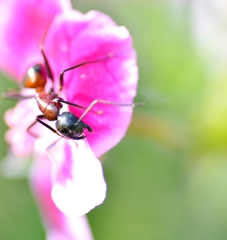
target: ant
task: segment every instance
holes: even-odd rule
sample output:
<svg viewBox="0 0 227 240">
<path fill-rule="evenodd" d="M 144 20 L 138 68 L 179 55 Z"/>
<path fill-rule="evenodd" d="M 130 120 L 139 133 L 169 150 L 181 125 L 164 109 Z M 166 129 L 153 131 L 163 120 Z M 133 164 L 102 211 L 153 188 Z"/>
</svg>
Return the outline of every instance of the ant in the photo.
<svg viewBox="0 0 227 240">
<path fill-rule="evenodd" d="M 86 138 L 83 132 L 86 128 L 91 134 L 92 129 L 89 125 L 85 124 L 82 120 L 89 111 L 92 111 L 93 106 L 98 103 L 114 105 L 125 106 L 129 106 L 133 107 L 136 106 L 145 104 L 143 103 L 136 103 L 130 104 L 113 102 L 105 100 L 95 100 L 86 108 L 77 104 L 66 101 L 59 96 L 63 88 L 64 84 L 64 74 L 68 71 L 72 70 L 85 65 L 99 62 L 104 61 L 113 56 L 109 55 L 103 59 L 84 62 L 68 68 L 64 70 L 60 73 L 59 82 L 59 89 L 57 93 L 54 90 L 54 79 L 53 74 L 46 56 L 43 46 L 43 40 L 40 46 L 40 50 L 45 64 L 36 64 L 30 67 L 24 77 L 21 85 L 25 88 L 30 88 L 35 89 L 36 94 L 33 96 L 25 96 L 21 94 L 14 91 L 9 91 L 2 94 L 3 98 L 14 99 L 22 99 L 35 98 L 38 106 L 42 114 L 37 116 L 35 122 L 30 125 L 27 130 L 29 133 L 35 137 L 38 137 L 29 131 L 34 125 L 38 122 L 45 126 L 53 132 L 61 137 L 72 140 L 80 140 Z M 60 111 L 63 106 L 65 104 L 79 108 L 85 109 L 84 113 L 79 117 L 70 112 L 66 112 L 60 113 Z M 51 89 L 46 93 L 45 88 L 48 77 L 51 80 L 53 85 Z M 52 127 L 42 120 L 55 121 L 56 130 Z M 100 114 L 99 112 L 95 112 L 96 114 Z"/>
</svg>

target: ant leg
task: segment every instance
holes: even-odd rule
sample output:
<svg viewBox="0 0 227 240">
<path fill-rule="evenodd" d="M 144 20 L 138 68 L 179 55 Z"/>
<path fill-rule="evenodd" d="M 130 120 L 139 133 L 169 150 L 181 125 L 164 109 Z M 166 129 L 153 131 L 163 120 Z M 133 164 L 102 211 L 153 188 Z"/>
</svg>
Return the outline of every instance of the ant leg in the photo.
<svg viewBox="0 0 227 240">
<path fill-rule="evenodd" d="M 15 90 L 9 90 L 7 91 L 2 93 L 2 98 L 14 100 L 20 100 L 33 98 L 36 96 L 32 95 L 28 96 L 22 95 L 19 91 Z"/>
<path fill-rule="evenodd" d="M 86 109 L 86 108 L 81 106 L 77 104 L 74 104 L 70 102 L 63 100 L 59 98 L 56 98 L 58 102 L 61 102 L 69 105 L 72 106 L 79 108 Z"/>
<path fill-rule="evenodd" d="M 61 181 L 61 179 L 64 180 L 64 174 L 61 169 L 60 166 L 60 162 L 59 164 L 51 153 L 51 149 L 62 139 L 62 137 L 58 139 L 51 144 L 46 148 L 46 152 L 48 156 L 52 162 L 55 166 L 57 171 L 59 174 L 59 176 L 58 176 L 60 179 Z M 75 143 L 77 148 L 78 148 L 78 144 L 75 142 L 73 143 Z"/>
<path fill-rule="evenodd" d="M 74 66 L 71 67 L 64 70 L 60 73 L 59 88 L 59 95 L 61 91 L 62 91 L 64 83 L 64 73 L 68 71 L 72 70 L 81 66 L 83 66 L 87 64 L 101 62 L 113 56 L 110 53 L 108 56 L 102 59 L 89 61 L 85 62 L 83 62 Z"/>
<path fill-rule="evenodd" d="M 39 47 L 40 50 L 44 60 L 44 64 L 46 68 L 47 72 L 47 75 L 51 80 L 53 84 L 53 87 L 54 89 L 54 79 L 53 74 L 48 61 L 46 55 L 44 51 L 44 44 L 46 37 L 46 36 L 51 25 L 53 21 L 54 17 L 52 17 L 48 23 L 47 27 L 44 33 L 41 43 Z M 53 92 L 53 89 L 52 89 L 51 88 L 52 92 Z"/>
<path fill-rule="evenodd" d="M 88 109 L 77 104 L 74 104 L 70 102 L 64 100 L 60 98 L 56 98 L 58 102 L 61 102 L 69 105 L 72 106 L 79 108 L 86 109 L 84 110 Z M 100 114 L 100 112 L 96 112 L 91 110 L 91 112 L 96 114 Z"/>
<path fill-rule="evenodd" d="M 27 128 L 27 132 L 32 136 L 36 138 L 40 137 L 36 134 L 30 131 L 30 129 L 38 122 L 36 121 L 34 122 Z"/>
<path fill-rule="evenodd" d="M 51 153 L 51 149 L 63 138 L 59 138 L 46 148 L 46 152 L 48 156 L 54 165 L 55 165 L 58 172 L 59 173 L 62 175 L 62 173 L 60 170 L 59 166 L 58 166 L 57 162 Z M 64 176 L 60 176 L 62 177 Z"/>
<path fill-rule="evenodd" d="M 50 67 L 49 63 L 45 54 L 43 45 L 41 43 L 40 47 L 39 47 L 44 60 L 44 64 L 47 72 L 47 75 L 51 80 L 53 84 L 53 89 L 54 87 L 54 79 L 52 71 Z"/>
<path fill-rule="evenodd" d="M 49 157 L 49 155 L 52 157 L 51 153 L 50 155 L 50 151 L 54 146 L 56 144 L 58 144 L 56 143 L 62 139 L 63 138 L 60 138 L 55 141 L 50 145 L 46 148 L 46 151 Z"/>
<path fill-rule="evenodd" d="M 128 107 L 126 106 L 131 107 L 135 108 L 133 107 L 143 105 L 145 104 L 143 102 L 137 103 L 127 104 L 129 103 L 123 103 L 113 102 L 105 100 L 94 100 L 84 112 L 78 120 L 76 124 L 78 124 L 86 115 L 93 107 L 95 105 L 98 103 L 106 104 L 111 105 L 123 106 Z"/>
<path fill-rule="evenodd" d="M 63 137 L 63 136 L 59 134 L 57 130 L 53 128 L 41 120 L 39 119 L 45 119 L 44 115 L 39 115 L 36 117 L 36 121 L 40 123 L 49 129 L 53 132 L 61 137 Z"/>
<path fill-rule="evenodd" d="M 77 68 L 86 64 L 88 62 L 84 62 L 79 64 L 78 64 L 72 67 L 68 68 L 64 70 L 60 73 L 59 88 L 59 93 L 57 94 L 60 94 L 63 88 L 64 82 L 64 73 L 73 69 Z"/>
</svg>

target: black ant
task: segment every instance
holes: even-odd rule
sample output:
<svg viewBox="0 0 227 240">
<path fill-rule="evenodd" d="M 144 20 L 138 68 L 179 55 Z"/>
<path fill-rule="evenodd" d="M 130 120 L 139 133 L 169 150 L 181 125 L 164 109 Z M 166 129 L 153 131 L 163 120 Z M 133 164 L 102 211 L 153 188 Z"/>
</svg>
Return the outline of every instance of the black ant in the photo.
<svg viewBox="0 0 227 240">
<path fill-rule="evenodd" d="M 59 82 L 59 89 L 58 93 L 54 92 L 54 87 L 51 88 L 48 92 L 45 91 L 45 87 L 47 82 L 47 78 L 51 79 L 53 86 L 54 86 L 54 78 L 49 64 L 46 56 L 44 52 L 43 45 L 41 45 L 40 50 L 44 60 L 44 64 L 37 64 L 29 68 L 22 82 L 22 86 L 25 88 L 33 88 L 36 92 L 35 96 L 25 96 L 21 94 L 14 91 L 9 91 L 2 94 L 3 98 L 18 99 L 22 99 L 35 98 L 42 115 L 38 115 L 35 122 L 28 127 L 27 131 L 34 136 L 29 130 L 38 122 L 45 126 L 53 132 L 61 137 L 74 140 L 78 140 L 86 138 L 86 135 L 83 134 L 83 130 L 86 129 L 90 132 L 92 132 L 92 128 L 83 122 L 82 120 L 87 113 L 92 109 L 95 104 L 99 103 L 115 105 L 124 106 L 129 106 L 133 107 L 139 105 L 143 105 L 143 103 L 138 103 L 130 104 L 113 102 L 105 100 L 95 100 L 86 108 L 76 104 L 66 101 L 59 97 L 64 85 L 64 76 L 65 72 L 70 71 L 77 68 L 85 65 L 99 62 L 104 61 L 113 56 L 110 55 L 103 59 L 84 62 L 71 67 L 64 70 L 60 73 Z M 63 106 L 62 104 L 67 104 L 78 108 L 85 109 L 84 113 L 79 117 L 70 112 L 64 112 L 60 114 L 60 111 Z M 55 125 L 57 129 L 55 129 L 43 121 L 42 122 L 43 118 L 49 121 L 56 121 Z M 98 114 L 100 112 L 95 112 Z"/>
</svg>

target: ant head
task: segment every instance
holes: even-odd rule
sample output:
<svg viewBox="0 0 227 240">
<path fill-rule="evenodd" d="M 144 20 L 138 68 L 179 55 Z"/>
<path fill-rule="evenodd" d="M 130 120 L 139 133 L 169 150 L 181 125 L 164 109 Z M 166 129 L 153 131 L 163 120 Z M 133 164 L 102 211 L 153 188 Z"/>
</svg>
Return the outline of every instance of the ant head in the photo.
<svg viewBox="0 0 227 240">
<path fill-rule="evenodd" d="M 42 89 L 45 87 L 47 80 L 45 69 L 43 65 L 41 64 L 37 64 L 29 68 L 23 79 L 22 83 L 24 87 L 29 88 L 34 88 L 38 90 L 39 88 Z"/>
</svg>

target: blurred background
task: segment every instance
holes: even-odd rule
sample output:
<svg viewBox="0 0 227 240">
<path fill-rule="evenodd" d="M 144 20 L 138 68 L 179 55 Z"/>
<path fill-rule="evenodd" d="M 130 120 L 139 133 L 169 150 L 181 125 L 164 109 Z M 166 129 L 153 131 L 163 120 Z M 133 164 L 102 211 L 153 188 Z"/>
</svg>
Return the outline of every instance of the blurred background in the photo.
<svg viewBox="0 0 227 240">
<path fill-rule="evenodd" d="M 127 26 L 134 40 L 134 46 L 137 52 L 140 77 L 137 97 L 134 101 L 144 101 L 146 105 L 135 109 L 131 125 L 125 138 L 105 156 L 104 167 L 105 175 L 108 185 L 108 195 L 105 203 L 88 214 L 89 221 L 96 240 L 227 240 L 227 92 L 227 3 L 223 0 L 140 0 L 117 0 L 113 1 L 99 0 L 73 0 L 74 8 L 84 12 L 94 9 L 99 10 L 109 15 L 120 25 Z M 0 176 L 0 240 L 37 240 L 44 239 L 44 234 L 37 210 L 26 179 L 8 179 Z M 12 101 L 0 100 L 0 107 L 1 120 L 0 129 L 0 158 L 3 159 L 7 153 L 7 146 L 4 140 L 4 134 L 7 128 L 3 120 L 4 111 L 16 104 Z M 16 85 L 4 76 L 0 75 L 0 93 Z"/>
</svg>

